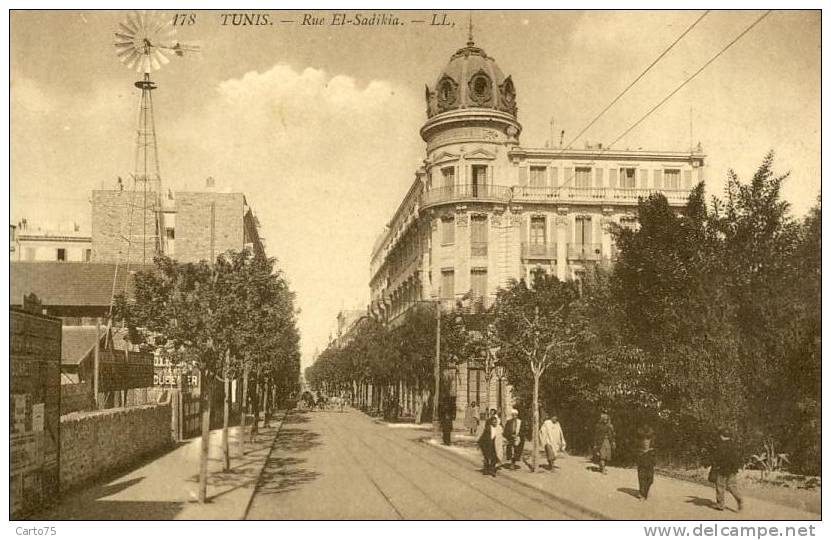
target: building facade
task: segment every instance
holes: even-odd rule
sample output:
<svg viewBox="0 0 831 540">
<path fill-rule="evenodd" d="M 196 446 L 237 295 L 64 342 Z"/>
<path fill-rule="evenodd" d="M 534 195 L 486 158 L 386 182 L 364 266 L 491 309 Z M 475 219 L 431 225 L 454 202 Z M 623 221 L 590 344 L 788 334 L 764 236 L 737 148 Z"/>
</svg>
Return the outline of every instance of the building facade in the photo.
<svg viewBox="0 0 831 540">
<path fill-rule="evenodd" d="M 30 224 L 24 219 L 15 226 L 10 226 L 10 260 L 15 261 L 89 262 L 91 260 L 92 248 L 91 235 L 80 232 L 80 227 L 74 223 L 51 227 L 44 227 Z"/>
<path fill-rule="evenodd" d="M 674 152 L 613 149 L 587 145 L 584 149 L 521 146 L 515 84 L 472 39 L 454 54 L 433 85 L 426 88 L 427 120 L 419 132 L 426 145 L 426 157 L 406 195 L 372 249 L 370 268 L 371 311 L 392 325 L 418 301 L 437 300 L 450 309 L 463 297 L 491 304 L 498 288 L 539 271 L 564 279 L 576 279 L 591 266 L 612 263 L 618 255 L 609 225 L 635 227 L 638 200 L 655 192 L 663 193 L 671 205 L 682 209 L 692 188 L 703 179 L 704 156 L 700 148 Z M 493 378 L 486 382 L 479 366 L 473 361 L 456 374 L 456 405 L 462 412 L 469 401 L 497 403 L 498 383 Z"/>
<path fill-rule="evenodd" d="M 239 251 L 246 247 L 256 253 L 264 254 L 264 248 L 259 233 L 259 222 L 243 194 L 213 191 L 211 181 L 204 192 L 181 191 L 174 194 L 170 191 L 165 197 L 162 206 L 165 217 L 157 221 L 151 214 L 136 212 L 131 216 L 130 208 L 133 196 L 129 191 L 113 190 L 94 190 L 92 198 L 92 260 L 97 262 L 151 264 L 156 247 L 156 235 L 147 232 L 156 228 L 158 222 L 164 229 L 162 247 L 166 255 L 181 262 L 213 261 L 217 256 L 229 250 Z M 141 223 L 140 215 L 149 216 L 146 223 Z"/>
</svg>

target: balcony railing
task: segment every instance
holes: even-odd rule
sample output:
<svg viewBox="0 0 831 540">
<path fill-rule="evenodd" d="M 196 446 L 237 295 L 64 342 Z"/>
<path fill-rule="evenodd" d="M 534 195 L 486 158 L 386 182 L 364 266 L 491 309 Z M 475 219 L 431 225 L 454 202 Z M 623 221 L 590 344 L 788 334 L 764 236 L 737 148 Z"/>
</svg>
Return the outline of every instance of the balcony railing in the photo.
<svg viewBox="0 0 831 540">
<path fill-rule="evenodd" d="M 560 187 L 514 186 L 476 185 L 460 185 L 440 187 L 429 190 L 423 195 L 422 206 L 458 201 L 481 200 L 504 202 L 514 201 L 519 202 L 599 203 L 614 204 L 636 204 L 639 198 L 646 198 L 654 193 L 663 193 L 669 202 L 674 205 L 685 204 L 690 193 L 689 189 L 655 189 L 595 187 L 576 187 L 572 186 Z"/>
<path fill-rule="evenodd" d="M 573 260 L 596 261 L 601 259 L 601 244 L 576 244 L 570 243 L 568 246 L 568 259 Z"/>
<path fill-rule="evenodd" d="M 507 201 L 510 197 L 510 188 L 505 186 L 487 185 L 472 184 L 470 185 L 459 185 L 438 187 L 427 191 L 422 198 L 422 205 L 429 205 L 438 203 L 467 200 L 478 200 Z"/>
<path fill-rule="evenodd" d="M 521 256 L 523 260 L 543 259 L 552 260 L 557 258 L 557 243 L 542 243 L 544 244 L 523 242 L 521 245 Z"/>
</svg>

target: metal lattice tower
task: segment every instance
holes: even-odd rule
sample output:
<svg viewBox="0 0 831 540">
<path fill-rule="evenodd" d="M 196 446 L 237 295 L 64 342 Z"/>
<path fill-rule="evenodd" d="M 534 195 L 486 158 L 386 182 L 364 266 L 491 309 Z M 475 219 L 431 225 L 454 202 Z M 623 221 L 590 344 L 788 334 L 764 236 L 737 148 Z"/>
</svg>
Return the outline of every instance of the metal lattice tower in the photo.
<svg viewBox="0 0 831 540">
<path fill-rule="evenodd" d="M 134 84 L 141 92 L 135 154 L 135 163 L 133 177 L 133 190 L 138 197 L 132 197 L 141 211 L 141 227 L 130 226 L 127 241 L 130 246 L 140 247 L 142 264 L 150 263 L 155 255 L 165 253 L 164 217 L 162 205 L 162 187 L 153 106 L 152 91 L 158 87 L 150 78 L 150 73 L 144 73 L 143 79 Z"/>
</svg>

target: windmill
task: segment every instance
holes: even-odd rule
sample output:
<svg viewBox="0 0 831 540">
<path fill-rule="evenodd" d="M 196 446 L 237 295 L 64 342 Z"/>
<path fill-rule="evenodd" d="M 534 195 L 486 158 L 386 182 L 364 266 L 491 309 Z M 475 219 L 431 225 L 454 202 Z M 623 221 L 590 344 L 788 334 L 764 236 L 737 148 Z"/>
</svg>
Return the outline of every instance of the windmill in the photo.
<svg viewBox="0 0 831 540">
<path fill-rule="evenodd" d="M 170 62 L 168 56 L 179 56 L 200 51 L 197 45 L 181 43 L 175 39 L 175 29 L 169 16 L 156 12 L 134 11 L 129 14 L 123 22 L 119 23 L 114 42 L 117 57 L 128 67 L 143 75 L 142 79 L 134 83 L 141 91 L 139 111 L 131 201 L 128 206 L 129 215 L 127 235 L 122 235 L 127 243 L 127 263 L 130 263 L 130 250 L 133 243 L 140 243 L 142 252 L 142 263 L 146 264 L 156 254 L 165 254 L 165 231 L 163 219 L 161 178 L 159 164 L 152 95 L 157 86 L 149 75 Z M 141 210 L 141 231 L 133 231 L 133 213 L 136 208 Z M 141 196 L 141 201 L 134 201 L 137 195 Z"/>
<path fill-rule="evenodd" d="M 129 194 L 130 200 L 124 206 L 126 216 L 121 221 L 121 238 L 126 244 L 126 255 L 119 250 L 115 266 L 110 308 L 111 319 L 119 269 L 123 256 L 126 260 L 127 270 L 125 280 L 129 275 L 133 243 L 141 250 L 141 262 L 146 265 L 157 254 L 166 254 L 166 244 L 161 180 L 153 106 L 152 93 L 157 87 L 149 75 L 170 62 L 169 57 L 199 52 L 199 45 L 185 44 L 175 40 L 175 28 L 168 16 L 157 12 L 133 11 L 118 26 L 114 42 L 117 58 L 130 69 L 142 74 L 142 79 L 133 83 L 141 92 L 138 121 L 132 188 Z M 135 227 L 133 221 L 135 209 L 141 210 L 141 225 Z M 120 181 L 120 189 L 125 189 Z"/>
</svg>

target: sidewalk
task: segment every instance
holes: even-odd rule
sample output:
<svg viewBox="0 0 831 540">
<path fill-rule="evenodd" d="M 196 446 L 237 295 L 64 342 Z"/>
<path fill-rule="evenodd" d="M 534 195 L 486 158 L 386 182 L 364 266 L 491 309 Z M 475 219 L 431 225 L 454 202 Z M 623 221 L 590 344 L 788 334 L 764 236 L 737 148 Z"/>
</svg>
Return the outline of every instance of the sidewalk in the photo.
<svg viewBox="0 0 831 540">
<path fill-rule="evenodd" d="M 600 475 L 598 467 L 585 457 L 564 455 L 557 460 L 558 469 L 552 472 L 540 467 L 534 474 L 527 465 L 518 470 L 499 469 L 498 475 L 541 491 L 555 498 L 564 500 L 610 519 L 643 520 L 667 519 L 678 520 L 818 520 L 821 515 L 782 505 L 745 496 L 743 512 L 735 512 L 735 502 L 731 495 L 726 495 L 728 510 L 716 511 L 713 506 L 715 496 L 713 487 L 656 475 L 647 501 L 638 500 L 637 470 L 607 466 L 608 475 Z M 425 443 L 464 460 L 477 468 L 482 468 L 482 458 L 472 435 L 453 433 L 453 446 L 444 446 L 434 437 L 423 439 Z M 526 458 L 530 461 L 530 443 L 526 443 Z M 548 465 L 542 452 L 537 463 Z"/>
<path fill-rule="evenodd" d="M 243 435 L 239 426 L 229 428 L 229 443 L 231 451 L 231 471 L 222 472 L 223 458 L 221 442 L 222 429 L 211 431 L 208 470 L 208 504 L 198 504 L 199 466 L 201 437 L 188 440 L 163 455 L 142 463 L 131 471 L 82 490 L 65 494 L 61 503 L 29 519 L 50 520 L 233 520 L 243 519 L 272 445 L 285 417 L 286 411 L 279 411 L 272 420 L 270 428 L 262 428 L 254 443 L 245 444 L 246 452 L 243 456 Z"/>
</svg>

